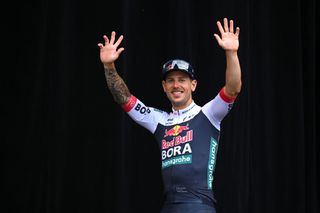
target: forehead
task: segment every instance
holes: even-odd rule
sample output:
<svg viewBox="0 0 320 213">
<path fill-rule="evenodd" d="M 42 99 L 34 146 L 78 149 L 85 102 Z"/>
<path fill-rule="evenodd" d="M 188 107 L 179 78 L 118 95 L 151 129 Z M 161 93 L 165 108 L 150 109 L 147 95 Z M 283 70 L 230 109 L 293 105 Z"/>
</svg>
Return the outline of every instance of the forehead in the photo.
<svg viewBox="0 0 320 213">
<path fill-rule="evenodd" d="M 184 78 L 189 78 L 189 75 L 186 73 L 182 71 L 177 70 L 173 70 L 169 72 L 166 76 L 166 78 L 177 78 L 175 77 Z"/>
</svg>

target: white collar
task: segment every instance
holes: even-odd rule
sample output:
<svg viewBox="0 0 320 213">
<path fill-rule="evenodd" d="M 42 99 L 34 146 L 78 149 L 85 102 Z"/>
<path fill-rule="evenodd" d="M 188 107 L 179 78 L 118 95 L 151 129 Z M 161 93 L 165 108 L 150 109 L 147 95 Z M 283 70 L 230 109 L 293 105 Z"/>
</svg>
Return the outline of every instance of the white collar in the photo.
<svg viewBox="0 0 320 213">
<path fill-rule="evenodd" d="M 177 110 L 175 110 L 172 106 L 172 110 L 173 114 L 178 115 L 182 115 L 186 113 L 191 110 L 194 106 L 196 106 L 195 102 L 192 100 L 192 103 L 190 105 L 183 109 Z"/>
</svg>

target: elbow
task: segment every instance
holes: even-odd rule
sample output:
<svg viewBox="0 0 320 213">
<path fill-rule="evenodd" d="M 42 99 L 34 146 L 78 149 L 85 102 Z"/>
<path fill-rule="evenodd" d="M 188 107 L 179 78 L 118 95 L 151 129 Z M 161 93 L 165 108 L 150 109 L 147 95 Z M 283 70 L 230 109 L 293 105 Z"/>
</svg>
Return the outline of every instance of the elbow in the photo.
<svg viewBox="0 0 320 213">
<path fill-rule="evenodd" d="M 227 95 L 231 97 L 236 97 L 241 91 L 242 83 L 240 80 L 239 82 L 231 84 L 227 84 L 225 87 L 225 91 Z"/>
<path fill-rule="evenodd" d="M 242 82 L 240 81 L 236 87 L 235 90 L 236 95 L 237 95 L 241 92 Z"/>
</svg>

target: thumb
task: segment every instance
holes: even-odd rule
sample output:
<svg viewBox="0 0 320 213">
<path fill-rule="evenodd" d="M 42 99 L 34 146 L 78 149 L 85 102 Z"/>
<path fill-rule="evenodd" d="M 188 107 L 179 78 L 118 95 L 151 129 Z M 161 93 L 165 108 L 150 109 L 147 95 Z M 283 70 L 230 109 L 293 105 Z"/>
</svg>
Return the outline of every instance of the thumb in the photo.
<svg viewBox="0 0 320 213">
<path fill-rule="evenodd" d="M 221 38 L 218 36 L 220 35 L 214 34 L 214 36 L 219 44 L 221 43 Z"/>
<path fill-rule="evenodd" d="M 124 48 L 122 47 L 117 50 L 118 55 L 120 55 L 124 50 Z"/>
</svg>

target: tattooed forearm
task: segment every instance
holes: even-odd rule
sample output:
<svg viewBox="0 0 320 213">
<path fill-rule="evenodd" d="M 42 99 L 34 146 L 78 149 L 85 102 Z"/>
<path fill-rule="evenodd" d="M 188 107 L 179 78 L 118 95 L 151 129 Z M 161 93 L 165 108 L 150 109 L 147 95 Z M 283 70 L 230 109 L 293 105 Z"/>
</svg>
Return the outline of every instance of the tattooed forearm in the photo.
<svg viewBox="0 0 320 213">
<path fill-rule="evenodd" d="M 126 104 L 129 99 L 131 95 L 131 94 L 127 86 L 121 77 L 120 77 L 115 69 L 105 69 L 105 75 L 108 87 L 116 103 L 121 104 Z"/>
</svg>

